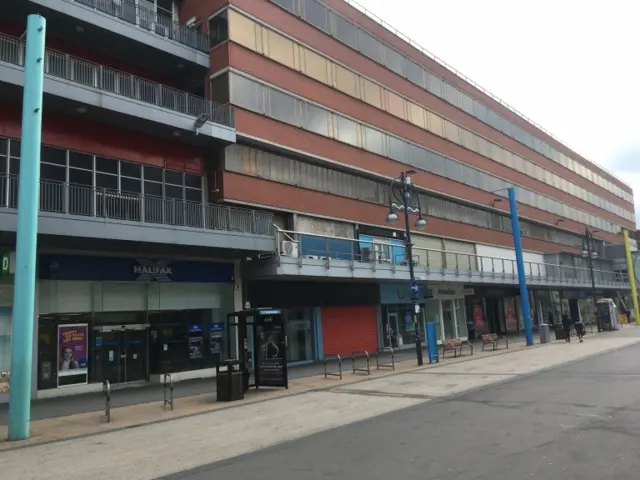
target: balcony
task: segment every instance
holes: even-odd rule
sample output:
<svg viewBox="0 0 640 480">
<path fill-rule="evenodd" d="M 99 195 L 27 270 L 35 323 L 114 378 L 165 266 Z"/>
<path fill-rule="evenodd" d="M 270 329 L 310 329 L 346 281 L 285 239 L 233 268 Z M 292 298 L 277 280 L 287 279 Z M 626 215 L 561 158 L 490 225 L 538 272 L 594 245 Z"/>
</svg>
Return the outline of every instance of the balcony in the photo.
<svg viewBox="0 0 640 480">
<path fill-rule="evenodd" d="M 111 45 L 116 51 L 117 56 L 134 60 L 164 62 L 167 67 L 169 60 L 174 66 L 179 61 L 191 64 L 199 69 L 209 69 L 210 40 L 208 36 L 200 31 L 174 22 L 170 11 L 156 10 L 152 2 L 133 0 L 28 0 L 28 12 L 37 11 L 47 18 L 49 33 L 62 33 L 73 40 L 101 47 Z M 156 68 L 164 65 L 157 63 Z M 147 58 L 141 57 L 146 52 Z"/>
<path fill-rule="evenodd" d="M 361 279 L 366 280 L 409 280 L 409 268 L 404 246 L 345 238 L 327 237 L 304 233 L 278 230 L 276 234 L 279 250 L 276 256 L 258 265 L 252 273 L 255 279 L 281 278 L 285 276 L 293 276 Z M 470 284 L 519 285 L 515 260 L 413 247 L 413 264 L 417 280 L 438 283 L 448 282 Z M 542 263 L 524 262 L 528 287 L 591 288 L 591 277 L 588 269 Z M 597 289 L 629 290 L 627 276 L 611 271 L 594 270 Z"/>
<path fill-rule="evenodd" d="M 129 126 L 159 134 L 174 135 L 178 132 L 187 132 L 186 138 L 202 143 L 202 138 L 235 143 L 234 119 L 232 106 L 218 104 L 206 99 L 107 67 L 52 50 L 47 50 L 45 56 L 45 76 L 44 89 L 45 95 L 56 98 L 45 98 L 45 110 L 49 99 L 54 108 L 69 109 L 69 104 L 60 106 L 60 99 L 74 103 L 76 112 L 82 110 L 99 120 L 122 124 L 122 114 L 130 117 Z M 13 91 L 1 92 L 7 97 L 22 98 L 15 92 L 23 86 L 25 44 L 17 38 L 0 35 L 0 66 L 8 68 L 0 68 L 0 81 L 15 87 Z M 195 132 L 194 121 L 204 114 L 208 120 Z"/>
<path fill-rule="evenodd" d="M 275 248 L 275 237 L 273 229 L 273 215 L 269 213 L 211 204 L 205 204 L 173 199 L 115 192 L 107 189 L 93 188 L 48 181 L 40 181 L 40 208 L 39 233 L 44 234 L 90 238 L 98 238 L 230 249 L 257 252 L 273 252 Z M 0 223 L 2 231 L 16 231 L 17 220 L 18 176 L 0 176 Z"/>
</svg>

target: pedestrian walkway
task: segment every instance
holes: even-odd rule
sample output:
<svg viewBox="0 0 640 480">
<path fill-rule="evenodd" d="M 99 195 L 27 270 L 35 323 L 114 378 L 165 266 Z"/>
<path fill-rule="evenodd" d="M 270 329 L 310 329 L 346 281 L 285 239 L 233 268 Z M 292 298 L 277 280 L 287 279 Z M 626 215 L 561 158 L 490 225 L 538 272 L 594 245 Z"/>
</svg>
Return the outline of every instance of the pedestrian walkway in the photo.
<svg viewBox="0 0 640 480">
<path fill-rule="evenodd" d="M 479 353 L 473 356 L 419 368 L 400 365 L 397 371 L 364 378 L 347 375 L 343 381 L 312 377 L 293 381 L 292 392 L 272 391 L 259 394 L 233 408 L 220 408 L 210 400 L 199 402 L 206 407 L 198 413 L 175 418 L 168 412 L 163 416 L 169 421 L 148 423 L 137 428 L 104 429 L 105 425 L 94 422 L 94 429 L 102 434 L 15 449 L 2 452 L 2 474 L 8 478 L 27 478 L 35 480 L 50 480 L 74 478 L 81 472 L 82 476 L 108 479 L 147 480 L 233 457 L 337 427 L 479 388 L 601 353 L 640 343 L 640 337 L 635 329 L 611 334 L 593 335 L 584 344 L 562 342 L 530 348 L 518 344 L 504 353 Z M 119 413 L 114 412 L 114 423 L 124 419 L 125 411 L 132 415 L 142 413 L 141 406 L 121 408 Z M 76 421 L 66 420 L 65 429 L 84 425 L 77 414 Z M 160 405 L 154 405 L 155 419 L 162 415 Z M 38 431 L 40 422 L 34 422 L 34 429 Z M 62 421 L 55 419 L 42 422 Z"/>
<path fill-rule="evenodd" d="M 104 410 L 104 395 L 100 392 L 37 400 L 32 401 L 31 414 L 32 421 L 36 421 Z M 113 388 L 112 408 L 117 408 L 145 404 L 162 401 L 163 397 L 163 385 L 152 383 L 135 386 L 126 386 L 121 389 Z M 215 391 L 215 379 L 211 378 L 184 381 L 176 383 L 175 398 L 181 398 L 205 394 Z M 322 364 L 307 364 L 293 367 L 289 369 L 290 379 L 306 378 L 321 374 L 323 368 Z M 0 404 L 0 427 L 8 425 L 8 404 Z"/>
</svg>

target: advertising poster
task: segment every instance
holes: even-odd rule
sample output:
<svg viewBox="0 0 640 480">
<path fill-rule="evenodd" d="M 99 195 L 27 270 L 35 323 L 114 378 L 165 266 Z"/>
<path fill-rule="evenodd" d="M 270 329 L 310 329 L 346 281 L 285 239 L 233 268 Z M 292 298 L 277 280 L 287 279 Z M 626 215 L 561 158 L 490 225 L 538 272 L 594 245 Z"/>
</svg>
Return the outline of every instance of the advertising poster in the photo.
<svg viewBox="0 0 640 480">
<path fill-rule="evenodd" d="M 282 332 L 282 325 L 271 323 L 269 318 L 264 318 L 264 326 L 258 332 L 259 338 L 260 356 L 258 365 L 259 371 L 259 382 L 260 386 L 268 386 L 279 387 L 286 386 L 285 353 L 284 346 L 281 342 Z"/>
<path fill-rule="evenodd" d="M 72 325 L 60 325 L 58 328 L 58 378 L 77 376 L 78 378 L 73 380 L 69 379 L 64 382 L 65 385 L 83 383 L 87 383 L 88 365 L 87 358 L 88 324 L 74 324 Z"/>
<path fill-rule="evenodd" d="M 473 317 L 475 329 L 479 331 L 484 329 L 485 325 L 483 307 L 481 303 L 475 302 L 473 305 Z"/>
<path fill-rule="evenodd" d="M 505 298 L 504 301 L 505 312 L 506 322 L 506 327 L 508 332 L 514 332 L 518 330 L 518 322 L 517 315 L 513 298 Z"/>
</svg>

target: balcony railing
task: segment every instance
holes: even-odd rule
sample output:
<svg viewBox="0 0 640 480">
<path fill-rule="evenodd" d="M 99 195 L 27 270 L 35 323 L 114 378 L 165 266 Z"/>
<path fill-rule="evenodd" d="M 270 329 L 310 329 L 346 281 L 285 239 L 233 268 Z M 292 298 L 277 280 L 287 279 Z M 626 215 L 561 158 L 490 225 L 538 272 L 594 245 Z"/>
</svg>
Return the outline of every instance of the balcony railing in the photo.
<svg viewBox="0 0 640 480">
<path fill-rule="evenodd" d="M 210 46 L 209 36 L 197 30 L 173 21 L 168 11 L 166 15 L 159 14 L 153 8 L 153 2 L 146 2 L 131 0 L 64 0 L 70 3 L 78 3 L 145 29 L 153 33 L 178 42 L 189 47 L 208 53 Z"/>
<path fill-rule="evenodd" d="M 405 246 L 369 240 L 329 237 L 299 232 L 277 230 L 276 235 L 279 248 L 279 256 L 296 258 L 301 267 L 308 260 L 323 260 L 329 268 L 347 264 L 353 267 L 359 264 L 367 265 L 373 269 L 384 267 L 391 269 L 408 266 Z M 470 283 L 484 279 L 503 279 L 510 282 L 518 280 L 516 261 L 504 258 L 488 257 L 475 254 L 454 252 L 423 248 L 414 246 L 412 250 L 414 267 L 417 275 L 450 272 L 459 278 L 461 282 Z M 526 278 L 538 284 L 591 285 L 590 269 L 569 266 L 524 261 Z M 618 272 L 594 269 L 595 284 L 599 287 L 628 287 L 628 277 Z"/>
<path fill-rule="evenodd" d="M 107 67 L 52 50 L 47 50 L 45 54 L 45 74 L 64 79 L 86 87 L 93 88 L 194 117 L 204 114 L 209 115 L 209 121 L 234 128 L 234 121 L 233 110 L 230 106 L 218 104 L 206 99 Z M 25 43 L 14 37 L 0 35 L 0 61 L 14 64 L 20 66 L 24 66 Z"/>
<path fill-rule="evenodd" d="M 94 217 L 153 224 L 159 224 L 260 235 L 273 236 L 273 214 L 245 209 L 136 194 L 124 193 L 107 189 L 86 187 L 64 183 L 42 180 L 40 184 L 40 211 L 87 217 Z M 18 197 L 18 177 L 13 175 L 0 176 L 0 207 L 17 209 Z"/>
</svg>

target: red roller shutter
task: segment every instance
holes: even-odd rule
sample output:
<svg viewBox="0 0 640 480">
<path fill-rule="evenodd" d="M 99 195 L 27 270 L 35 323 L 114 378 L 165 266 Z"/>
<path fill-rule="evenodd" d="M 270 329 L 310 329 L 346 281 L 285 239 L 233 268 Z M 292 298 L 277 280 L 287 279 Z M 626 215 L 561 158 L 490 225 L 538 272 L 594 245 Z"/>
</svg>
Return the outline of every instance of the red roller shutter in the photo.
<svg viewBox="0 0 640 480">
<path fill-rule="evenodd" d="M 322 330 L 324 355 L 330 355 L 334 354 L 349 355 L 355 351 L 366 351 L 375 352 L 378 348 L 378 336 L 376 306 L 357 306 L 355 307 L 332 307 L 322 308 Z"/>
</svg>

